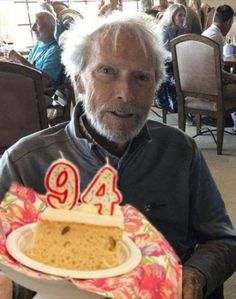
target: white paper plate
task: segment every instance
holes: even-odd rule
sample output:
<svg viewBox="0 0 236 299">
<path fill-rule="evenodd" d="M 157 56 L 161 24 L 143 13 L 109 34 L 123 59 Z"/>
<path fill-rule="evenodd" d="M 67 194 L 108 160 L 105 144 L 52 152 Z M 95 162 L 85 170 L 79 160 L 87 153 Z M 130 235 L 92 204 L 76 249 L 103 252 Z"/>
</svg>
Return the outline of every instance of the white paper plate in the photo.
<svg viewBox="0 0 236 299">
<path fill-rule="evenodd" d="M 30 224 L 19 228 L 10 233 L 7 239 L 6 244 L 7 249 L 10 255 L 14 258 L 19 262 L 24 265 L 35 270 L 54 275 L 58 276 L 76 278 L 81 279 L 104 278 L 117 276 L 128 272 L 132 270 L 140 263 L 141 259 L 141 254 L 140 250 L 126 234 L 123 234 L 121 249 L 121 263 L 119 266 L 112 268 L 93 271 L 78 271 L 55 267 L 44 264 L 32 259 L 25 254 L 26 249 L 30 247 L 32 240 L 33 236 L 33 232 L 36 224 Z"/>
</svg>

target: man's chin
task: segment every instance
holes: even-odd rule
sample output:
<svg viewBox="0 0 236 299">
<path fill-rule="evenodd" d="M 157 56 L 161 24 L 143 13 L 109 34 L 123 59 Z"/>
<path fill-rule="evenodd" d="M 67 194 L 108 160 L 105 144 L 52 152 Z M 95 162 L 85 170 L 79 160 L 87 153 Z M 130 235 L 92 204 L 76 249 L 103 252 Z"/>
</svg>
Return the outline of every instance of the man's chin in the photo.
<svg viewBox="0 0 236 299">
<path fill-rule="evenodd" d="M 136 120 L 138 119 L 134 120 L 128 124 L 128 120 L 126 123 L 123 119 L 123 121 L 117 121 L 103 118 L 102 122 L 97 115 L 96 118 L 94 115 L 92 118 L 90 113 L 86 115 L 89 122 L 92 128 L 101 136 L 111 142 L 121 145 L 125 144 L 130 141 L 137 136 L 143 127 L 145 123 L 145 121 L 140 120 L 142 119 Z"/>
<path fill-rule="evenodd" d="M 119 145 L 123 145 L 129 142 L 138 135 L 141 129 L 141 128 L 132 129 L 118 130 L 119 131 L 107 129 L 103 127 L 104 128 L 100 128 L 96 131 L 102 136 L 105 137 L 108 141 L 119 144 Z"/>
</svg>

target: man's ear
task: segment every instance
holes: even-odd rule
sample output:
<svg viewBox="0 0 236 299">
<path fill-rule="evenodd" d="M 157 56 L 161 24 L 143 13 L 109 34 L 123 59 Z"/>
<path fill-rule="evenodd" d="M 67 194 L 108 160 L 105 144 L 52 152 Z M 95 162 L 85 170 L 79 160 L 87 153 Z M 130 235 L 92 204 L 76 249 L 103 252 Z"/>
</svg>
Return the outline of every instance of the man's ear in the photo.
<svg viewBox="0 0 236 299">
<path fill-rule="evenodd" d="M 75 78 L 75 83 L 78 93 L 83 94 L 84 94 L 85 90 L 82 78 L 81 79 L 81 75 L 76 75 Z"/>
<path fill-rule="evenodd" d="M 226 20 L 226 24 L 228 31 L 231 29 L 232 25 L 234 20 L 233 17 L 227 21 Z M 227 33 L 228 33 L 228 32 L 227 31 Z"/>
</svg>

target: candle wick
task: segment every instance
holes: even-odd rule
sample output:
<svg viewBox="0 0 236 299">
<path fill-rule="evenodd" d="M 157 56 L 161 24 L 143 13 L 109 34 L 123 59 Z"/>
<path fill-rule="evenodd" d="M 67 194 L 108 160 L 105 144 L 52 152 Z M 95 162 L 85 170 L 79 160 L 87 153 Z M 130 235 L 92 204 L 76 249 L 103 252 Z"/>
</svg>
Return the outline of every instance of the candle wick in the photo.
<svg viewBox="0 0 236 299">
<path fill-rule="evenodd" d="M 106 160 L 106 164 L 111 165 L 110 162 L 109 156 L 108 156 L 104 159 Z"/>
<path fill-rule="evenodd" d="M 62 159 L 65 159 L 63 154 L 60 150 L 59 152 L 59 156 L 60 155 Z"/>
</svg>

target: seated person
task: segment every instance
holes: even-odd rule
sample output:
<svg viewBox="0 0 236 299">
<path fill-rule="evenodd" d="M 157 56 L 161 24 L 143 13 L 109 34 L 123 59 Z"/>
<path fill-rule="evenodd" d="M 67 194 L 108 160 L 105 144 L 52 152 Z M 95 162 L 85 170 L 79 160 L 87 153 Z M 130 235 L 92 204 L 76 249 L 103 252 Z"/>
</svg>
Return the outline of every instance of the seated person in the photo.
<svg viewBox="0 0 236 299">
<path fill-rule="evenodd" d="M 56 14 L 58 16 L 62 10 L 67 9 L 69 8 L 67 4 L 65 2 L 59 1 L 50 0 L 49 3 L 51 3 Z"/>
<path fill-rule="evenodd" d="M 107 4 L 106 1 L 99 9 L 98 15 L 100 16 L 107 15 L 111 14 L 114 10 L 119 10 L 121 9 L 119 5 L 119 1 L 117 0 L 109 0 Z"/>
<path fill-rule="evenodd" d="M 44 2 L 40 4 L 41 9 L 44 11 L 44 10 L 49 12 L 54 15 L 54 16 L 56 20 L 56 24 L 54 34 L 55 40 L 56 38 L 57 42 L 60 36 L 62 32 L 63 34 L 64 28 L 63 23 L 61 21 L 57 16 L 55 11 L 53 7 L 50 3 L 46 2 Z"/>
<path fill-rule="evenodd" d="M 152 9 L 157 10 L 160 12 L 162 12 L 166 11 L 166 10 L 168 6 L 168 1 L 166 0 L 160 0 L 158 1 L 157 1 L 156 5 L 152 7 Z"/>
<path fill-rule="evenodd" d="M 158 24 L 158 32 L 161 42 L 166 50 L 170 52 L 170 41 L 174 38 L 180 35 L 185 33 L 184 28 L 185 23 L 186 19 L 186 10 L 184 6 L 180 4 L 172 4 L 172 5 L 168 7 L 163 16 L 163 17 Z"/>
<path fill-rule="evenodd" d="M 149 15 L 150 15 L 156 19 L 158 20 L 158 17 L 159 11 L 155 9 L 151 8 L 152 9 L 148 9 L 144 12 Z"/>
<path fill-rule="evenodd" d="M 225 38 L 232 26 L 234 18 L 234 11 L 231 6 L 226 5 L 222 5 L 217 7 L 213 20 L 213 24 L 202 33 L 202 35 L 207 37 L 213 40 L 219 44 L 222 57 L 222 66 L 223 64 L 223 49 L 226 42 Z M 224 95 L 228 98 L 235 98 L 236 94 L 236 75 L 229 73 L 222 69 L 222 73 L 224 88 Z M 236 121 L 235 112 L 232 115 L 233 125 L 234 123 L 233 131 L 236 131 Z"/>
<path fill-rule="evenodd" d="M 155 4 L 152 8 L 152 10 L 157 11 L 157 12 L 156 16 L 155 16 L 158 21 L 161 20 L 162 16 L 163 18 L 164 13 L 168 7 L 168 5 L 169 5 L 167 0 L 159 0 L 158 2 L 157 0 L 156 6 Z"/>
<path fill-rule="evenodd" d="M 158 31 L 157 29 L 157 34 L 159 35 L 161 42 L 167 52 L 165 64 L 166 64 L 166 72 L 167 74 L 166 81 L 162 83 L 159 89 L 156 90 L 154 100 L 157 106 L 166 110 L 173 113 L 177 112 L 177 105 L 176 94 L 175 79 L 173 73 L 172 61 L 170 49 L 170 41 L 174 38 L 184 33 L 184 27 L 186 16 L 186 10 L 184 6 L 180 4 L 171 4 L 167 9 L 164 14 L 162 18 L 157 25 Z"/>
<path fill-rule="evenodd" d="M 8 58 L 10 61 L 32 67 L 41 71 L 42 71 L 43 83 L 45 88 L 50 87 L 54 88 L 61 83 L 62 77 L 62 70 L 63 70 L 60 59 L 60 49 L 58 44 L 54 37 L 55 19 L 53 15 L 48 12 L 44 11 L 36 13 L 35 17 L 35 21 L 32 26 L 32 30 L 36 36 L 37 42 L 29 54 L 28 59 L 26 59 L 14 50 L 11 50 L 8 54 Z"/>
<path fill-rule="evenodd" d="M 60 19 L 59 17 L 61 12 L 65 9 L 68 9 L 69 7 L 65 2 L 59 1 L 55 1 L 51 0 L 50 2 L 56 15 L 57 21 L 57 23 L 55 31 L 55 35 L 57 40 L 59 39 L 59 37 L 64 30 L 66 30 L 66 29 L 63 23 Z"/>
<path fill-rule="evenodd" d="M 215 299 L 223 298 L 222 283 L 236 270 L 236 235 L 221 197 L 203 157 L 193 139 L 178 129 L 147 119 L 152 104 L 155 88 L 162 82 L 164 75 L 163 53 L 152 25 L 146 17 L 141 18 L 139 14 L 128 18 L 122 13 L 118 16 L 112 15 L 93 23 L 85 20 L 64 33 L 62 59 L 66 69 L 82 98 L 74 110 L 74 116 L 71 121 L 42 131 L 23 138 L 12 147 L 6 151 L 0 160 L 0 199 L 14 180 L 45 195 L 44 175 L 50 164 L 62 156 L 74 163 L 80 171 L 81 192 L 83 192 L 99 169 L 109 160 L 112 166 L 117 169 L 119 189 L 123 195 L 123 204 L 128 203 L 139 209 L 156 228 L 160 230 L 174 248 L 183 265 L 183 299 Z M 11 292 L 11 284 L 3 274 L 0 278 L 0 299 L 9 299 L 6 294 Z M 22 294 L 17 299 L 28 298 Z"/>
<path fill-rule="evenodd" d="M 196 13 L 191 7 L 187 6 L 186 0 L 175 0 L 174 4 L 175 3 L 184 5 L 186 9 L 186 21 L 184 27 L 184 33 L 190 33 L 201 34 L 202 32 L 202 28 L 199 16 Z"/>
</svg>

